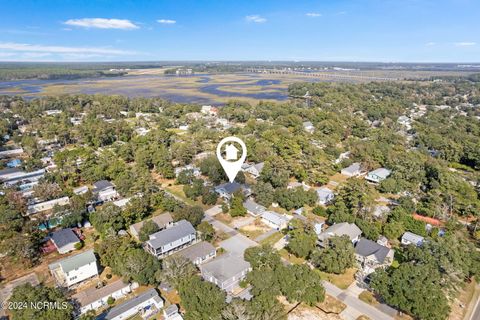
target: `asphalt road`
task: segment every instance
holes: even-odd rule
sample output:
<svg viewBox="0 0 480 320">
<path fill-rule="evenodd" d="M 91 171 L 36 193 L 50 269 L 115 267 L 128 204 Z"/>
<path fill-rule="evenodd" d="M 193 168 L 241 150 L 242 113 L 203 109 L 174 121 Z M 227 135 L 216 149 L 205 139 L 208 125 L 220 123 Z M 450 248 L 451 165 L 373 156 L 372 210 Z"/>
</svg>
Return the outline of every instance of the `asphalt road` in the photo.
<svg viewBox="0 0 480 320">
<path fill-rule="evenodd" d="M 480 319 L 480 297 L 479 297 L 476 302 L 475 307 L 474 305 L 474 310 L 471 315 L 470 320 L 475 320 Z"/>
</svg>

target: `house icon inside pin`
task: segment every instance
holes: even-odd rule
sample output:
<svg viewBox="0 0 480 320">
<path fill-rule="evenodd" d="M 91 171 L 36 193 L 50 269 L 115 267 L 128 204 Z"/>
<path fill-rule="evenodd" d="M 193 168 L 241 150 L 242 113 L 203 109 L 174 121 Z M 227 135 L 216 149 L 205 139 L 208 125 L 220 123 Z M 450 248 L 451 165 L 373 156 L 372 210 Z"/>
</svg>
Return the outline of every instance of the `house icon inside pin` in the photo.
<svg viewBox="0 0 480 320">
<path fill-rule="evenodd" d="M 226 152 L 226 159 L 224 160 L 237 160 L 238 158 L 238 154 L 239 150 L 232 144 L 230 144 L 225 147 Z"/>
</svg>

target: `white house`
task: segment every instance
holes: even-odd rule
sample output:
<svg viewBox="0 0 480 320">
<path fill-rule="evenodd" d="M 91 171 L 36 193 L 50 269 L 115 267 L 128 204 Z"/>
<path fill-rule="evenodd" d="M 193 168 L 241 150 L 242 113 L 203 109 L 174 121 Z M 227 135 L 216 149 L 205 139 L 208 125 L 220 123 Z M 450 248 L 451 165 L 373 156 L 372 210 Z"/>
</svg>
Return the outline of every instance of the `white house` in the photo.
<svg viewBox="0 0 480 320">
<path fill-rule="evenodd" d="M 367 176 L 364 178 L 367 180 L 374 183 L 378 183 L 384 180 L 391 174 L 391 170 L 390 170 L 383 168 L 378 168 L 378 169 L 368 172 Z"/>
<path fill-rule="evenodd" d="M 164 307 L 163 313 L 164 319 L 167 320 L 183 320 L 183 318 L 179 313 L 178 306 L 175 304 L 173 304 L 169 306 L 165 308 Z"/>
<path fill-rule="evenodd" d="M 264 166 L 264 162 L 259 163 L 250 165 L 247 164 L 243 165 L 242 166 L 243 171 L 252 175 L 255 179 L 259 177 L 262 171 Z"/>
<path fill-rule="evenodd" d="M 353 164 L 341 170 L 341 174 L 346 176 L 351 177 L 357 176 L 361 174 L 361 164 L 359 163 L 353 163 Z"/>
<path fill-rule="evenodd" d="M 240 282 L 246 277 L 248 272 L 252 270 L 249 262 L 247 262 L 240 257 L 228 254 L 224 254 L 207 263 L 200 265 L 200 269 L 202 277 L 205 280 L 214 283 L 220 288 L 228 292 L 231 292 L 238 288 Z"/>
<path fill-rule="evenodd" d="M 135 314 L 140 313 L 141 318 L 148 319 L 160 310 L 164 306 L 164 302 L 155 289 L 152 288 L 135 297 L 111 309 L 104 315 L 103 319 L 108 320 L 120 320 L 127 319 L 135 315 Z"/>
<path fill-rule="evenodd" d="M 80 242 L 80 240 L 75 233 L 71 228 L 66 228 L 68 229 L 63 229 L 56 231 L 52 233 L 50 238 L 60 254 L 64 254 L 69 252 L 75 250 L 75 245 Z"/>
<path fill-rule="evenodd" d="M 405 232 L 402 236 L 401 243 L 404 245 L 409 245 L 413 244 L 417 246 L 421 246 L 422 245 L 424 241 L 424 237 L 410 232 Z"/>
<path fill-rule="evenodd" d="M 391 265 L 393 261 L 394 257 L 394 250 L 388 248 L 368 239 L 362 238 L 357 243 L 355 247 L 355 256 L 357 261 L 361 267 L 364 275 L 368 275 L 372 273 L 379 268 L 385 268 Z"/>
<path fill-rule="evenodd" d="M 64 197 L 56 199 L 55 199 L 35 204 L 27 206 L 27 214 L 33 214 L 49 210 L 52 210 L 56 205 L 61 206 L 65 206 L 69 204 L 70 202 L 68 197 Z"/>
<path fill-rule="evenodd" d="M 139 286 L 135 283 L 132 284 L 128 283 L 124 283 L 122 279 L 116 281 L 106 285 L 99 288 L 93 287 L 83 290 L 72 296 L 73 303 L 77 309 L 77 313 L 82 314 L 86 313 L 90 310 L 97 310 L 108 305 L 107 301 L 110 296 L 115 299 L 119 299 L 132 292 L 132 290 Z"/>
<path fill-rule="evenodd" d="M 331 202 L 334 198 L 334 194 L 332 190 L 327 187 L 322 187 L 318 189 L 317 188 L 318 202 L 319 204 L 326 205 Z"/>
<path fill-rule="evenodd" d="M 94 183 L 92 191 L 97 197 L 97 201 L 104 202 L 113 200 L 119 197 L 118 193 L 115 189 L 114 185 L 110 182 L 106 180 L 101 180 Z"/>
<path fill-rule="evenodd" d="M 149 240 L 145 244 L 145 249 L 157 258 L 162 258 L 189 246 L 196 242 L 196 232 L 191 223 L 185 220 L 180 220 L 171 227 L 157 232 L 151 235 Z"/>
<path fill-rule="evenodd" d="M 92 249 L 79 254 L 74 255 L 49 265 L 49 269 L 59 286 L 69 287 L 92 277 L 98 276 L 98 269 L 95 254 Z"/>
<path fill-rule="evenodd" d="M 263 222 L 269 226 L 277 230 L 281 230 L 287 227 L 288 225 L 289 219 L 284 216 L 272 211 L 266 211 L 261 214 L 262 222 Z"/>
</svg>

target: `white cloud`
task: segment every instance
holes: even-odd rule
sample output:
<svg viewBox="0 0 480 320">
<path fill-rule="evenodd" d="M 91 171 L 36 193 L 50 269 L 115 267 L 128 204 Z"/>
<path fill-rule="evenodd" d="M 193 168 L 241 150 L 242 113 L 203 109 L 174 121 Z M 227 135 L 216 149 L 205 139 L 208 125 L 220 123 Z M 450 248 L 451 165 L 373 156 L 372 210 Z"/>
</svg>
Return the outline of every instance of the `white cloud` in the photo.
<svg viewBox="0 0 480 320">
<path fill-rule="evenodd" d="M 56 54 L 88 54 L 111 55 L 126 55 L 135 54 L 135 52 L 128 51 L 110 48 L 98 47 L 76 47 L 54 46 L 38 45 L 18 43 L 6 42 L 0 42 L 0 50 L 4 50 L 20 52 L 40 52 Z"/>
<path fill-rule="evenodd" d="M 176 20 L 166 19 L 161 19 L 157 20 L 158 23 L 163 24 L 175 24 L 176 22 Z"/>
<path fill-rule="evenodd" d="M 313 18 L 322 16 L 322 14 L 313 12 L 308 13 L 304 14 L 308 17 L 313 17 Z"/>
<path fill-rule="evenodd" d="M 454 44 L 456 45 L 455 46 L 459 47 L 474 46 L 476 45 L 476 42 L 458 42 Z"/>
<path fill-rule="evenodd" d="M 123 19 L 115 19 L 93 18 L 84 18 L 82 19 L 69 19 L 63 23 L 67 25 L 87 28 L 112 29 L 136 29 L 140 28 L 129 20 Z"/>
<path fill-rule="evenodd" d="M 267 20 L 267 19 L 258 15 L 248 15 L 250 16 L 246 16 L 245 18 L 247 22 L 262 23 L 266 22 Z"/>
<path fill-rule="evenodd" d="M 424 45 L 428 46 L 432 46 L 436 45 L 436 42 L 428 42 Z"/>
</svg>

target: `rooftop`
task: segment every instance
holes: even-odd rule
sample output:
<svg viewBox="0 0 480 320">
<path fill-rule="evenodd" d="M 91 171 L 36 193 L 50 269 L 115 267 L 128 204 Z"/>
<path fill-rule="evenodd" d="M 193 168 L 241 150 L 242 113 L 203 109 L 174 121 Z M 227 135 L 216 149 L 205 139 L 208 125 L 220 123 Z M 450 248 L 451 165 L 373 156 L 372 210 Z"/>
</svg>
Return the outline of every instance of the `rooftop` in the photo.
<svg viewBox="0 0 480 320">
<path fill-rule="evenodd" d="M 338 223 L 331 226 L 319 235 L 319 240 L 325 240 L 332 236 L 339 236 L 348 235 L 351 240 L 361 235 L 361 230 L 353 223 L 344 222 L 342 223 Z"/>
<path fill-rule="evenodd" d="M 79 292 L 71 297 L 77 301 L 81 307 L 88 305 L 105 297 L 109 296 L 113 293 L 122 289 L 130 285 L 125 283 L 120 279 L 116 281 L 97 289 L 98 288 L 92 287 L 87 289 Z"/>
<path fill-rule="evenodd" d="M 151 235 L 150 236 L 150 240 L 146 241 L 154 248 L 159 248 L 174 241 L 196 232 L 191 223 L 185 220 L 181 220 L 174 224 L 174 226 L 164 230 L 162 230 Z"/>
<path fill-rule="evenodd" d="M 78 238 L 71 228 L 66 228 L 68 229 L 63 229 L 56 231 L 52 233 L 51 238 L 57 248 L 60 248 L 69 244 L 79 242 Z"/>
<path fill-rule="evenodd" d="M 200 269 L 213 275 L 217 279 L 222 282 L 230 279 L 241 272 L 245 270 L 250 268 L 250 263 L 246 261 L 239 257 L 227 254 L 221 256 L 216 258 L 215 259 L 200 266 Z"/>
<path fill-rule="evenodd" d="M 162 299 L 158 294 L 156 290 L 152 288 L 149 290 L 115 307 L 108 311 L 106 315 L 105 314 L 105 319 L 112 319 L 135 307 L 144 302 L 152 298 L 162 300 Z"/>
<path fill-rule="evenodd" d="M 60 265 L 65 274 L 75 269 L 93 262 L 96 262 L 96 258 L 93 249 L 91 249 L 82 253 L 75 255 L 69 257 L 61 260 L 49 265 L 50 270 L 55 269 Z"/>
<path fill-rule="evenodd" d="M 178 252 L 177 254 L 186 258 L 193 262 L 194 261 L 198 258 L 200 257 L 204 257 L 216 251 L 215 247 L 211 244 L 207 242 L 203 241 L 200 242 L 184 249 Z"/>
<path fill-rule="evenodd" d="M 373 255 L 375 256 L 377 260 L 382 264 L 389 253 L 391 249 L 390 249 L 375 242 L 364 238 L 361 238 L 357 243 L 355 247 L 355 253 L 363 257 L 367 257 Z"/>
<path fill-rule="evenodd" d="M 277 225 L 280 225 L 286 222 L 288 223 L 289 220 L 285 217 L 275 212 L 271 211 L 266 211 L 262 213 L 262 218 L 267 220 Z"/>
</svg>

